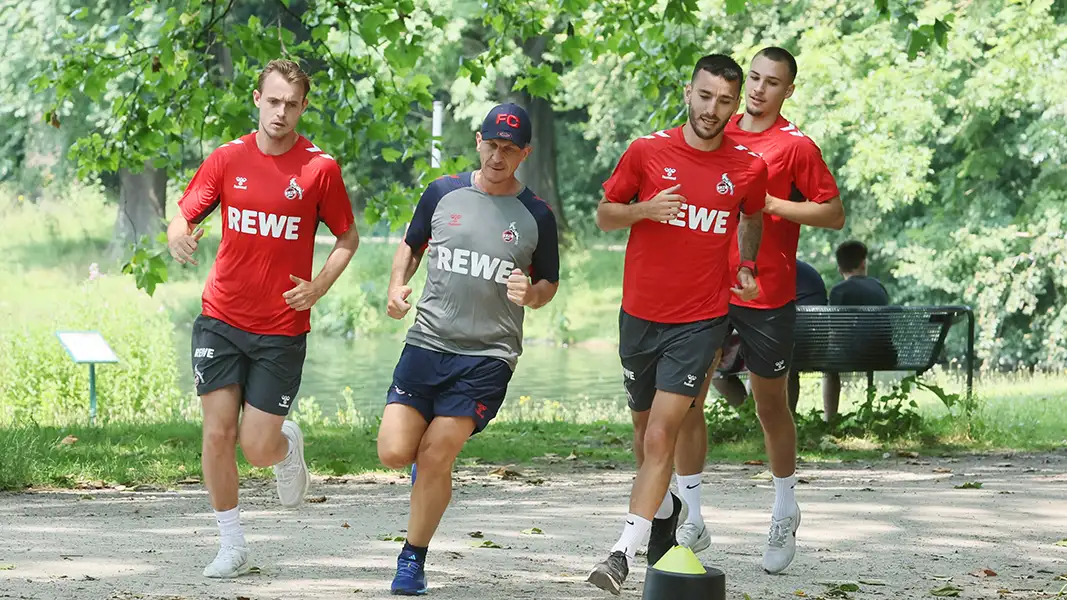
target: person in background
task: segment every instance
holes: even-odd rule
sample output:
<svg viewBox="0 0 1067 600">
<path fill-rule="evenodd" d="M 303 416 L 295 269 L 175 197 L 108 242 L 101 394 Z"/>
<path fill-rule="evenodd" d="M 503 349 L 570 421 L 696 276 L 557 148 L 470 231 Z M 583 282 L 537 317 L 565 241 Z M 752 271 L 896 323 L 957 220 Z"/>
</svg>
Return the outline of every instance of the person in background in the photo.
<svg viewBox="0 0 1067 600">
<path fill-rule="evenodd" d="M 818 271 L 811 265 L 798 259 L 796 263 L 796 306 L 825 306 L 828 302 L 826 285 Z M 799 397 L 800 389 L 799 372 L 791 370 L 789 374 L 788 387 L 788 394 L 790 410 L 795 416 Z"/>
<path fill-rule="evenodd" d="M 832 287 L 829 294 L 829 306 L 885 306 L 889 304 L 889 296 L 883 284 L 878 279 L 867 276 L 867 265 L 868 249 L 861 241 L 849 240 L 840 245 L 836 251 L 836 260 L 839 272 L 844 279 Z M 824 420 L 831 423 L 838 415 L 841 385 L 839 373 L 825 373 L 823 389 Z"/>
</svg>

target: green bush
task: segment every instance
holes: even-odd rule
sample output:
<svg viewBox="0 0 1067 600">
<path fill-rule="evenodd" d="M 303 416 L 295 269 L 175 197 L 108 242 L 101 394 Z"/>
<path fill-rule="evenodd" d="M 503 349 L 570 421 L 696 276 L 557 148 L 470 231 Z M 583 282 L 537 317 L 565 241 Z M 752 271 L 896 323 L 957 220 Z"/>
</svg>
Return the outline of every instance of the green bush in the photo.
<svg viewBox="0 0 1067 600">
<path fill-rule="evenodd" d="M 74 363 L 60 344 L 56 330 L 99 330 L 119 358 L 118 364 L 97 365 L 98 422 L 118 421 L 131 422 L 158 421 L 190 416 L 196 405 L 191 395 L 182 391 L 177 382 L 178 365 L 171 321 L 158 303 L 134 288 L 129 278 L 113 276 L 91 278 L 87 276 L 79 283 L 70 283 L 69 278 L 47 271 L 35 271 L 34 275 L 8 275 L 4 277 L 13 292 L 0 302 L 0 391 L 0 423 L 60 424 L 86 421 L 89 410 L 89 366 Z"/>
</svg>

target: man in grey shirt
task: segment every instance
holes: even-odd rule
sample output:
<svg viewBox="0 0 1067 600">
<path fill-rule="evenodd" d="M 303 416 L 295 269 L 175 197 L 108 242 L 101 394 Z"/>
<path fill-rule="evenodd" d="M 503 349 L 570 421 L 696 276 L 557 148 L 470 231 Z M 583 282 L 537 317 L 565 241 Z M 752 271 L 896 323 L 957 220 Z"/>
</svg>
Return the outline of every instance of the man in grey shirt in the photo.
<svg viewBox="0 0 1067 600">
<path fill-rule="evenodd" d="M 391 588 L 395 595 L 421 595 L 427 591 L 424 566 L 428 545 L 451 499 L 453 462 L 468 438 L 486 426 L 500 408 L 522 348 L 523 307 L 540 308 L 549 302 L 558 290 L 559 260 L 556 221 L 548 205 L 515 178 L 515 171 L 530 153 L 531 123 L 526 111 L 515 104 L 503 104 L 490 111 L 476 136 L 481 168 L 475 172 L 443 177 L 430 184 L 422 195 L 394 259 L 388 295 L 388 315 L 401 320 L 410 308 L 408 283 L 425 255 L 428 278 L 394 375 L 378 434 L 378 457 L 387 468 L 400 469 L 414 463 L 419 471 L 412 488 L 407 537 Z"/>
</svg>

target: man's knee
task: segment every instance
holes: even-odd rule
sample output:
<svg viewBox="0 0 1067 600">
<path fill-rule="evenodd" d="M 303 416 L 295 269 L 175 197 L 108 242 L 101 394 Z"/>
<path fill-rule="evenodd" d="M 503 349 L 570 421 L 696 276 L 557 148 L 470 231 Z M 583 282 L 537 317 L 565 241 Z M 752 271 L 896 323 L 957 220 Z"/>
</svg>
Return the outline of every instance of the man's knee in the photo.
<svg viewBox="0 0 1067 600">
<path fill-rule="evenodd" d="M 406 444 L 401 444 L 394 441 L 379 437 L 378 442 L 378 456 L 382 465 L 390 469 L 402 469 L 412 464 L 416 458 L 416 447 Z"/>
<path fill-rule="evenodd" d="M 725 377 L 714 379 L 712 383 L 716 389 L 726 400 L 729 405 L 735 408 L 739 407 L 744 404 L 747 398 L 748 392 L 744 384 L 738 376 L 734 375 L 729 375 Z"/>
<path fill-rule="evenodd" d="M 432 435 L 424 436 L 419 446 L 416 458 L 420 473 L 431 472 L 450 472 L 456 457 L 461 450 L 463 445 L 469 436 L 469 431 L 464 435 L 463 430 L 454 430 L 442 435 L 440 431 Z"/>
<path fill-rule="evenodd" d="M 780 418 L 784 415 L 791 415 L 788 402 L 788 379 L 784 374 L 774 379 L 763 378 L 753 375 L 753 394 L 756 402 L 757 414 L 761 421 Z"/>
<path fill-rule="evenodd" d="M 231 450 L 236 447 L 238 436 L 238 427 L 234 424 L 217 424 L 205 423 L 203 429 L 204 446 L 210 451 L 217 452 L 227 450 Z"/>
<path fill-rule="evenodd" d="M 274 465 L 275 461 L 269 458 L 273 450 L 272 445 L 265 436 L 259 436 L 249 433 L 242 429 L 240 435 L 240 443 L 244 457 L 253 466 L 259 468 L 265 468 Z"/>
<path fill-rule="evenodd" d="M 644 455 L 646 460 L 655 460 L 666 461 L 672 456 L 677 436 L 672 434 L 667 428 L 659 424 L 649 424 L 644 431 L 643 440 Z"/>
</svg>

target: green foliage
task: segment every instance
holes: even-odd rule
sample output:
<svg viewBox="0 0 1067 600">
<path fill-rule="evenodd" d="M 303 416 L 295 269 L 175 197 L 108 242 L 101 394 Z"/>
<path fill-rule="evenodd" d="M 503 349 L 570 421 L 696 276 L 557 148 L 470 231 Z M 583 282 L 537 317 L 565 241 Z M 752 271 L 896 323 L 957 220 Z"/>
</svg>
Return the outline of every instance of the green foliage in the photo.
<svg viewBox="0 0 1067 600">
<path fill-rule="evenodd" d="M 943 298 L 961 297 L 973 298 L 977 328 L 976 353 L 985 364 L 994 368 L 1008 369 L 1021 365 L 1053 370 L 1067 364 L 1067 310 L 1062 299 L 1067 298 L 1067 262 L 1064 258 L 1067 247 L 1067 216 L 1057 209 L 1047 208 L 1036 220 L 1023 224 L 967 226 L 945 233 L 946 240 L 930 240 L 930 246 L 911 246 L 900 249 L 897 277 L 905 281 L 913 281 Z M 1057 191 L 1056 196 L 1067 197 Z"/>
<path fill-rule="evenodd" d="M 869 390 L 867 400 L 853 411 L 842 416 L 839 427 L 841 431 L 857 437 L 872 436 L 881 440 L 889 440 L 910 437 L 920 432 L 923 424 L 916 401 L 909 396 L 917 376 L 911 375 L 903 379 L 892 388 L 889 393 L 880 395 L 873 389 Z"/>
<path fill-rule="evenodd" d="M 95 330 L 100 332 L 118 356 L 120 363 L 97 366 L 98 422 L 120 421 L 125 422 L 158 421 L 185 416 L 194 398 L 182 394 L 177 385 L 177 358 L 173 338 L 173 325 L 158 305 L 136 291 L 125 278 L 101 276 L 73 284 L 40 271 L 32 276 L 8 274 L 5 278 L 14 289 L 34 289 L 33 295 L 23 294 L 0 303 L 0 369 L 5 375 L 0 384 L 0 423 L 33 423 L 50 424 L 84 422 L 88 416 L 88 366 L 73 363 L 56 338 L 56 330 Z"/>
<path fill-rule="evenodd" d="M 949 410 L 961 403 L 960 395 L 945 392 L 941 386 L 910 374 L 894 384 L 884 393 L 879 393 L 876 387 L 868 389 L 864 400 L 840 414 L 831 423 L 824 422 L 822 410 L 798 411 L 795 418 L 800 448 L 812 449 L 821 447 L 826 436 L 877 440 L 882 443 L 890 443 L 933 436 L 934 419 L 925 418 L 914 396 L 914 389 L 926 390 L 932 394 Z M 734 442 L 759 436 L 761 432 L 754 402 L 751 398 L 735 409 L 721 399 L 708 399 L 704 409 L 710 439 L 713 443 Z M 962 404 L 968 411 L 974 410 L 974 404 L 968 402 Z M 968 412 L 962 415 L 969 419 L 972 415 Z"/>
<path fill-rule="evenodd" d="M 832 266 L 832 248 L 845 239 L 861 239 L 871 247 L 870 270 L 885 283 L 895 304 L 970 304 L 977 310 L 980 364 L 993 368 L 1059 368 L 1067 364 L 1062 261 L 1059 257 L 1067 196 L 1063 195 L 1067 154 L 1067 117 L 1060 91 L 1067 82 L 1067 33 L 1051 2 L 924 3 L 887 1 L 875 7 L 868 0 L 807 0 L 746 10 L 735 18 L 725 18 L 726 10 L 714 3 L 703 19 L 722 30 L 712 37 L 682 29 L 678 34 L 694 36 L 705 47 L 727 49 L 744 64 L 761 47 L 776 43 L 795 52 L 799 65 L 796 91 L 784 107 L 784 114 L 819 144 L 841 190 L 849 219 L 843 232 L 804 228 L 799 255 L 822 269 L 830 285 L 838 278 Z M 628 142 L 663 124 L 647 118 L 663 104 L 680 107 L 680 85 L 664 88 L 658 100 L 648 100 L 626 77 L 633 57 L 623 54 L 581 66 L 563 77 L 564 105 L 583 110 L 589 119 L 583 134 L 597 146 L 597 156 L 583 166 L 596 182 L 603 181 Z M 909 60 L 902 36 L 932 26 L 935 43 Z M 965 336 L 952 334 L 948 358 L 962 363 Z"/>
<path fill-rule="evenodd" d="M 166 233 L 161 233 L 156 239 L 155 248 L 150 244 L 147 236 L 143 236 L 139 244 L 134 245 L 130 259 L 122 267 L 121 273 L 132 275 L 137 288 L 144 290 L 150 297 L 154 294 L 156 286 L 167 281 L 168 273 L 166 261 L 168 254 Z"/>
<path fill-rule="evenodd" d="M 556 115 L 560 197 L 578 234 L 617 243 L 625 234 L 602 235 L 589 224 L 602 184 L 627 143 L 639 135 L 680 122 L 685 113 L 680 91 L 697 56 L 713 51 L 729 52 L 745 64 L 758 48 L 774 43 L 795 51 L 801 67 L 796 90 L 784 113 L 820 144 L 841 188 L 849 219 L 845 233 L 805 229 L 800 254 L 831 274 L 830 251 L 847 236 L 866 240 L 872 248 L 871 271 L 885 281 L 895 303 L 971 303 L 978 313 L 979 355 L 985 367 L 1059 368 L 1067 363 L 1067 330 L 1061 257 L 1067 129 L 1062 93 L 1067 77 L 1063 2 L 966 2 L 902 0 L 804 0 L 796 2 L 713 0 L 529 3 L 420 0 L 377 0 L 373 2 L 130 2 L 66 0 L 54 7 L 34 0 L 2 13 L 11 59 L 0 67 L 0 123 L 32 119 L 38 130 L 15 128 L 0 157 L 0 178 L 25 166 L 28 148 L 37 147 L 40 130 L 78 140 L 71 149 L 82 174 L 156 163 L 183 177 L 212 148 L 255 127 L 255 111 L 249 99 L 257 71 L 270 59 L 285 55 L 301 61 L 313 75 L 311 103 L 300 129 L 341 161 L 357 204 L 365 203 L 367 224 L 395 228 L 406 221 L 420 189 L 440 173 L 468 168 L 470 122 L 484 114 L 484 105 L 512 92 L 551 99 Z M 446 125 L 446 165 L 434 170 L 428 164 L 430 102 L 443 97 L 458 125 Z M 146 291 L 168 276 L 155 259 L 167 262 L 156 248 L 138 246 L 128 270 Z M 560 340 L 580 338 L 574 306 L 551 315 Z M 948 358 L 960 359 L 963 344 L 952 338 Z M 370 316 L 352 301 L 344 310 Z"/>
</svg>

